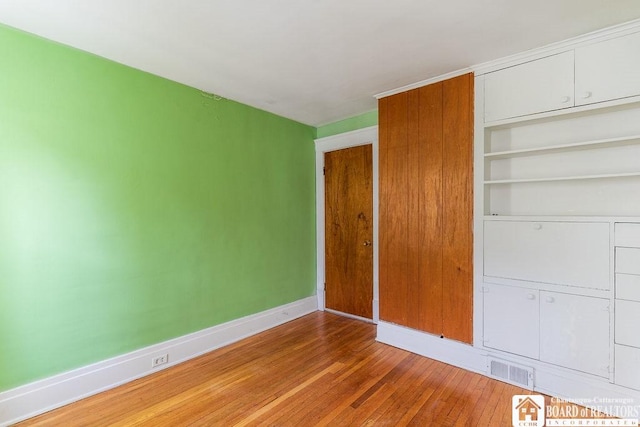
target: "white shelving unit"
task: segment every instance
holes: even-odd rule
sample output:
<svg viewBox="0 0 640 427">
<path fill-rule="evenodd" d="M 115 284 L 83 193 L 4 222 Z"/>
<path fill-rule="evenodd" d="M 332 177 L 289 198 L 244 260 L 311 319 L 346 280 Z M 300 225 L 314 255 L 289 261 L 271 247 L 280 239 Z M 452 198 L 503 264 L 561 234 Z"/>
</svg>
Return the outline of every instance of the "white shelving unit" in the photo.
<svg viewBox="0 0 640 427">
<path fill-rule="evenodd" d="M 496 152 L 489 152 L 484 155 L 485 159 L 493 160 L 497 159 L 512 158 L 542 154 L 548 154 L 598 148 L 607 147 L 613 147 L 640 144 L 640 135 L 633 135 L 631 136 L 595 140 L 566 144 L 561 144 L 544 147 Z"/>
<path fill-rule="evenodd" d="M 502 184 L 523 183 L 546 182 L 558 181 L 581 180 L 596 179 L 619 178 L 640 176 L 640 172 L 635 172 L 631 173 L 613 174 L 589 175 L 570 176 L 558 177 L 537 178 L 523 179 L 511 179 L 503 180 L 485 181 L 486 185 Z"/>
<path fill-rule="evenodd" d="M 532 120 L 528 118 L 505 125 L 484 127 L 484 176 L 485 196 L 484 215 L 509 215 L 618 215 L 633 216 L 640 215 L 640 197 L 630 197 L 633 193 L 640 194 L 640 102 L 560 116 Z"/>
<path fill-rule="evenodd" d="M 580 393 L 586 388 L 604 393 L 622 393 L 640 398 L 640 376 L 637 367 L 640 362 L 640 340 L 636 340 L 637 312 L 640 307 L 640 248 L 640 156 L 640 75 L 633 70 L 640 68 L 640 24 L 634 32 L 571 46 L 564 51 L 552 50 L 533 60 L 510 64 L 476 77 L 476 140 L 475 299 L 476 344 L 491 356 L 532 368 L 539 388 L 547 393 Z M 631 248 L 624 240 L 634 240 Z"/>
</svg>

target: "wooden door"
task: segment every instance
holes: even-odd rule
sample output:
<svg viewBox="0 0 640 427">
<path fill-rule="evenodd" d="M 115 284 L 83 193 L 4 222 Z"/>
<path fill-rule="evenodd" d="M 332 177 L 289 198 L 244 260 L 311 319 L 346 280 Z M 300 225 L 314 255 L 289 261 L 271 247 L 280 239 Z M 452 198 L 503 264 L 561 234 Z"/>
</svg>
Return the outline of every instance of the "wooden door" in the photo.
<svg viewBox="0 0 640 427">
<path fill-rule="evenodd" d="M 409 231 L 407 222 L 408 212 L 408 188 L 409 182 L 407 132 L 408 128 L 407 105 L 407 92 L 379 99 L 379 196 L 380 200 L 379 227 L 380 244 L 379 249 L 379 264 L 380 319 L 390 322 L 408 326 L 409 319 L 408 308 L 408 301 L 410 297 L 409 284 L 408 247 Z"/>
<path fill-rule="evenodd" d="M 442 334 L 442 145 L 442 84 L 436 84 L 388 97 L 380 100 L 380 300 L 380 319 L 437 334 Z"/>
<path fill-rule="evenodd" d="M 372 179 L 372 145 L 366 145 L 325 153 L 325 304 L 326 308 L 370 319 L 372 318 L 373 291 L 373 202 Z"/>
<path fill-rule="evenodd" d="M 473 245 L 473 81 L 473 74 L 466 74 L 443 82 L 443 147 L 442 170 L 443 200 L 443 224 L 442 228 L 443 244 L 443 268 L 442 272 L 443 290 L 443 333 L 444 337 L 468 343 L 473 342 L 473 267 L 472 263 Z"/>
<path fill-rule="evenodd" d="M 472 271 L 472 171 L 473 75 L 469 74 L 381 99 L 379 103 L 380 157 L 380 319 L 468 343 L 472 341 L 472 311 L 473 306 Z"/>
<path fill-rule="evenodd" d="M 442 125 L 443 121 L 443 83 L 437 83 L 417 89 L 415 96 L 416 101 L 410 107 L 414 116 L 413 137 L 410 137 L 410 155 L 414 164 L 410 186 L 413 196 L 410 200 L 409 224 L 413 237 L 408 243 L 414 258 L 413 262 L 414 268 L 412 293 L 416 300 L 413 304 L 415 312 L 414 316 L 415 320 L 411 327 L 439 335 L 443 333 L 443 289 L 443 254 L 442 250 L 443 240 L 443 181 L 442 177 L 443 145 Z"/>
</svg>

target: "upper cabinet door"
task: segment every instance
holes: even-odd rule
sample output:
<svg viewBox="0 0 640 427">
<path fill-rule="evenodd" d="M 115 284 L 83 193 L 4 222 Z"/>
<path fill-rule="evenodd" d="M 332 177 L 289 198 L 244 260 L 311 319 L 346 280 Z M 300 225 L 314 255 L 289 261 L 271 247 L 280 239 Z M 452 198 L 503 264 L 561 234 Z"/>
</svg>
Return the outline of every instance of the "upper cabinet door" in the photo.
<svg viewBox="0 0 640 427">
<path fill-rule="evenodd" d="M 640 95 L 640 33 L 637 33 L 579 48 L 575 50 L 575 89 L 576 105 L 582 105 L 632 96 Z"/>
<path fill-rule="evenodd" d="M 571 107 L 574 105 L 574 51 L 569 51 L 487 74 L 485 78 L 485 121 L 487 122 Z"/>
</svg>

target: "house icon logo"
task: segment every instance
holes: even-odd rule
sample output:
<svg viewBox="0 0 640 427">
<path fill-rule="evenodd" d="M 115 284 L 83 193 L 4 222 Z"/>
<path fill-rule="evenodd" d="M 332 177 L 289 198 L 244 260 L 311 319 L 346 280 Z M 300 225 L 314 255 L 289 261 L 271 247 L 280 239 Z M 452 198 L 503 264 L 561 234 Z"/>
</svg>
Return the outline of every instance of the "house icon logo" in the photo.
<svg viewBox="0 0 640 427">
<path fill-rule="evenodd" d="M 544 397 L 540 395 L 514 395 L 512 399 L 512 418 L 514 427 L 543 427 L 545 424 L 545 408 Z"/>
</svg>

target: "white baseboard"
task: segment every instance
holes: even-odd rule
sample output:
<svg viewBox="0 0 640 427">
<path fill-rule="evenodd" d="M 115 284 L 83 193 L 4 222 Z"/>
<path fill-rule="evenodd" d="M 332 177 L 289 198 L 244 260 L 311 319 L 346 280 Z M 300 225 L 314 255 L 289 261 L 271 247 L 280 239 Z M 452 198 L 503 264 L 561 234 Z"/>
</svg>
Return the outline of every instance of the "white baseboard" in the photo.
<svg viewBox="0 0 640 427">
<path fill-rule="evenodd" d="M 328 313 L 329 313 L 341 316 L 368 323 L 374 323 L 372 319 L 363 317 L 356 315 L 331 309 L 325 307 L 324 311 Z"/>
<path fill-rule="evenodd" d="M 606 379 L 595 376 L 498 351 L 484 349 L 441 338 L 437 336 L 412 329 L 380 321 L 377 330 L 377 341 L 458 367 L 484 375 L 489 376 L 487 367 L 488 357 L 493 357 L 532 368 L 535 374 L 534 386 L 533 391 L 567 400 L 574 399 L 604 398 L 615 399 L 632 399 L 634 405 L 640 405 L 640 392 L 613 384 Z"/>
<path fill-rule="evenodd" d="M 538 367 L 535 372 L 535 391 L 566 400 L 577 399 L 581 399 L 604 398 L 621 400 L 625 399 L 633 401 L 634 406 L 640 405 L 640 392 L 613 384 L 604 379 L 594 379 L 587 375 L 582 375 L 578 372 L 560 368 L 552 369 Z M 597 401 L 596 404 L 602 406 L 610 406 Z M 589 406 L 585 402 L 585 406 Z"/>
<path fill-rule="evenodd" d="M 379 321 L 377 329 L 377 341 L 387 344 L 433 359 L 458 367 L 471 371 L 483 374 L 486 374 L 486 360 L 487 352 L 466 344 L 450 340 L 409 328 L 381 321 Z"/>
<path fill-rule="evenodd" d="M 318 309 L 318 301 L 316 295 L 304 299 L 196 332 L 61 374 L 41 380 L 0 393 L 0 426 L 6 426 L 81 399 L 115 387 L 182 362 L 313 312 Z M 168 354 L 168 363 L 151 369 L 151 359 L 163 354 Z"/>
</svg>

